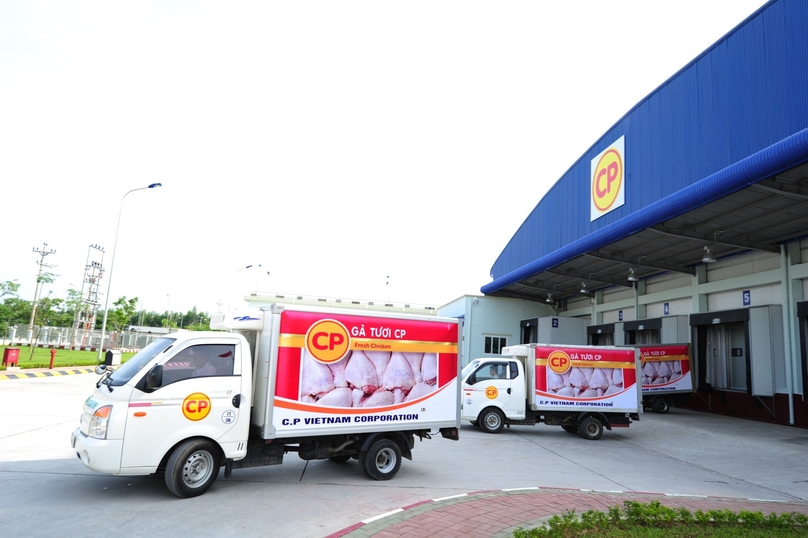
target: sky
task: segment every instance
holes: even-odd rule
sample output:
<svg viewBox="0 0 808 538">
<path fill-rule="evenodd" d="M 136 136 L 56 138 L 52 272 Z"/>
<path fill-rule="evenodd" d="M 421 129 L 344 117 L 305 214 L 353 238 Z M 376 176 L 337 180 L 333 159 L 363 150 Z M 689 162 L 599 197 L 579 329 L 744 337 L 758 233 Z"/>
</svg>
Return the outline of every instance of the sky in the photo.
<svg viewBox="0 0 808 538">
<path fill-rule="evenodd" d="M 64 1 L 6 0 L 0 3 L 0 219 L 0 281 L 18 281 L 20 298 L 33 300 L 40 260 L 56 278 L 42 293 L 64 299 L 69 288 L 80 290 L 87 262 L 103 263 L 102 298 L 138 297 L 141 310 L 213 312 L 241 306 L 244 293 L 283 294 L 440 306 L 466 294 L 479 294 L 499 254 L 542 197 L 573 163 L 633 106 L 761 6 L 765 0 L 461 1 L 142 1 Z M 56 250 L 43 258 L 35 250 Z"/>
</svg>

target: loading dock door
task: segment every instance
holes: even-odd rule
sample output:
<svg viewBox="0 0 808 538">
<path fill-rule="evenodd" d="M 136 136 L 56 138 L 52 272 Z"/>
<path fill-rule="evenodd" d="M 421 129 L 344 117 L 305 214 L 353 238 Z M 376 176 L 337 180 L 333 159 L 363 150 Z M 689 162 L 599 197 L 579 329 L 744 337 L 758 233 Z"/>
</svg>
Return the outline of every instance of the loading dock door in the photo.
<svg viewBox="0 0 808 538">
<path fill-rule="evenodd" d="M 534 319 L 522 320 L 520 323 L 520 344 L 538 343 L 538 318 L 532 318 Z"/>
<path fill-rule="evenodd" d="M 612 324 L 606 324 L 591 326 L 587 327 L 587 333 L 588 345 L 592 345 L 611 346 L 615 345 L 615 324 L 611 323 Z"/>
<path fill-rule="evenodd" d="M 703 331 L 706 345 L 704 376 L 705 383 L 716 389 L 740 391 L 747 391 L 747 362 L 746 339 L 746 324 L 742 322 L 699 327 L 699 331 Z"/>
<path fill-rule="evenodd" d="M 625 336 L 625 345 L 639 345 L 658 344 L 662 343 L 661 334 L 662 323 L 660 318 L 654 318 L 652 319 L 640 320 L 625 322 L 623 327 Z"/>
</svg>

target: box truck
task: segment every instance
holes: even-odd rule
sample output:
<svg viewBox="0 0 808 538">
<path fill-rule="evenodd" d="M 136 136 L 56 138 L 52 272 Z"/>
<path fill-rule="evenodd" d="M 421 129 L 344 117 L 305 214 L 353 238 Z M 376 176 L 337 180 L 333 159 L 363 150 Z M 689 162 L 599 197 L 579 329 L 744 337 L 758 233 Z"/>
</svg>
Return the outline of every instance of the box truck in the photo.
<svg viewBox="0 0 808 538">
<path fill-rule="evenodd" d="M 641 356 L 641 382 L 644 407 L 652 409 L 656 413 L 668 413 L 674 403 L 694 394 L 690 356 L 690 344 L 655 344 L 638 346 Z"/>
<path fill-rule="evenodd" d="M 342 463 L 355 458 L 361 470 L 374 480 L 388 480 L 398 472 L 402 457 L 410 460 L 415 438 L 424 439 L 437 434 L 457 441 L 459 429 L 459 323 L 456 319 L 323 309 L 311 309 L 275 304 L 263 308 L 213 315 L 210 331 L 172 333 L 154 341 L 116 369 L 101 364 L 96 371 L 102 375 L 84 405 L 79 428 L 72 433 L 71 442 L 80 460 L 91 470 L 118 475 L 147 475 L 163 471 L 168 489 L 178 497 L 193 497 L 208 491 L 223 466 L 226 479 L 234 469 L 281 464 L 286 453 L 295 452 L 303 460 L 327 459 Z"/>
<path fill-rule="evenodd" d="M 642 409 L 642 397 L 638 374 L 640 367 L 639 349 L 601 346 L 564 346 L 530 344 L 504 347 L 499 357 L 476 358 L 462 369 L 462 394 L 461 417 L 489 433 L 499 433 L 505 426 L 545 424 L 561 426 L 566 432 L 579 433 L 584 439 L 597 440 L 602 436 L 604 428 L 628 427 L 632 420 L 638 420 Z"/>
</svg>

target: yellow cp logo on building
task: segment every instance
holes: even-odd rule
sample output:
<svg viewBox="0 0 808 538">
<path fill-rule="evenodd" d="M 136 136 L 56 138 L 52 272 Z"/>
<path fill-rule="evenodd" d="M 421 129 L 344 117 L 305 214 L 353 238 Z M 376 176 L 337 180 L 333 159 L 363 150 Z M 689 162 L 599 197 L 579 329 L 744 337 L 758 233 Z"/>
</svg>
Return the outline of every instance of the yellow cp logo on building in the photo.
<svg viewBox="0 0 808 538">
<path fill-rule="evenodd" d="M 350 346 L 350 339 L 348 331 L 344 325 L 336 320 L 326 319 L 317 322 L 310 327 L 306 337 L 306 347 L 313 358 L 320 362 L 327 364 L 336 362 L 343 358 L 349 350 Z"/>
<path fill-rule="evenodd" d="M 591 160 L 591 202 L 590 221 L 594 220 L 625 204 L 626 179 L 625 162 L 625 136 L 621 137 Z"/>
<path fill-rule="evenodd" d="M 623 183 L 623 162 L 622 157 L 616 149 L 609 149 L 601 158 L 595 169 L 592 190 L 593 201 L 598 210 L 604 212 L 609 210 L 616 200 Z"/>
</svg>

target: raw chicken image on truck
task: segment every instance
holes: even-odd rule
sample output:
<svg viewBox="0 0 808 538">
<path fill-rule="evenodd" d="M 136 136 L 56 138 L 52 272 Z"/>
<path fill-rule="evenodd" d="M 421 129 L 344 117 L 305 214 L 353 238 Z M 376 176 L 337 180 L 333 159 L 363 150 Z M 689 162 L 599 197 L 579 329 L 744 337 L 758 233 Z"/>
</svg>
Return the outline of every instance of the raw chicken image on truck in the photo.
<svg viewBox="0 0 808 538">
<path fill-rule="evenodd" d="M 403 458 L 411 459 L 415 438 L 425 439 L 437 434 L 456 441 L 460 427 L 458 329 L 457 319 L 295 307 L 275 304 L 264 308 L 213 315 L 210 327 L 224 332 L 179 332 L 157 339 L 117 369 L 99 365 L 100 378 L 92 395 L 85 401 L 80 426 L 70 438 L 79 459 L 91 470 L 119 475 L 147 475 L 163 471 L 168 489 L 180 498 L 198 496 L 210 488 L 222 468 L 227 479 L 234 469 L 281 464 L 286 453 L 295 452 L 303 460 L 328 459 L 341 464 L 354 458 L 359 468 L 373 480 L 389 480 L 398 472 Z"/>
<path fill-rule="evenodd" d="M 638 349 L 600 346 L 556 346 L 528 344 L 502 348 L 501 356 L 475 359 L 462 369 L 463 389 L 461 411 L 462 418 L 488 433 L 499 433 L 505 426 L 545 424 L 561 426 L 566 432 L 579 433 L 584 439 L 597 440 L 602 436 L 604 428 L 628 427 L 632 420 L 638 420 L 642 409 L 642 398 L 639 378 L 640 357 Z"/>
<path fill-rule="evenodd" d="M 694 394 L 689 344 L 655 344 L 638 346 L 641 356 L 641 382 L 644 408 L 651 408 L 654 412 L 663 414 L 667 413 L 674 404 Z"/>
</svg>

